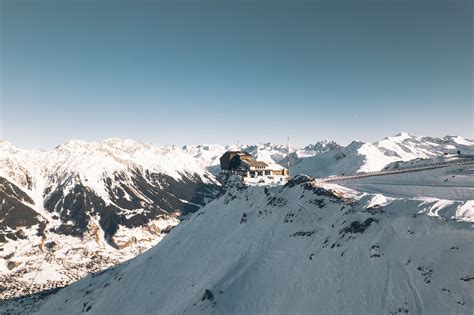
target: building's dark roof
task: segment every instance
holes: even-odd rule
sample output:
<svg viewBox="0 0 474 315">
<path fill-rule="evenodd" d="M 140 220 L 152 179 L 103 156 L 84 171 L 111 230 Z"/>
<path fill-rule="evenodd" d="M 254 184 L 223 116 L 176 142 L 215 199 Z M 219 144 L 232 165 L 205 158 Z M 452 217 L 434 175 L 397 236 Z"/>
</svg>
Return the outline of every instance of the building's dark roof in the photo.
<svg viewBox="0 0 474 315">
<path fill-rule="evenodd" d="M 241 159 L 242 163 L 248 167 L 263 168 L 267 167 L 268 165 L 267 163 L 260 161 L 255 160 L 252 158 L 242 157 Z"/>
<path fill-rule="evenodd" d="M 236 156 L 234 155 L 246 156 L 250 156 L 251 158 L 251 154 L 245 151 L 227 151 L 221 156 L 223 157 L 227 155 Z"/>
<path fill-rule="evenodd" d="M 227 151 L 222 155 L 220 159 L 221 169 L 224 170 L 229 170 L 236 167 L 240 165 L 240 158 L 252 158 L 252 157 L 248 152 L 242 151 Z M 239 161 L 235 160 L 236 157 Z M 235 162 L 230 162 L 233 161 Z"/>
</svg>

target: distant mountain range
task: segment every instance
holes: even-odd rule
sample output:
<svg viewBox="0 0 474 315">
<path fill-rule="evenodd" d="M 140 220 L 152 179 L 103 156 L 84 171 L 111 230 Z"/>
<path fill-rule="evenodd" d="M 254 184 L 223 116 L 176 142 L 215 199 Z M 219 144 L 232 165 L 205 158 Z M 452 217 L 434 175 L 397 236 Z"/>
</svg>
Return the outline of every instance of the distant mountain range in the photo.
<svg viewBox="0 0 474 315">
<path fill-rule="evenodd" d="M 455 155 L 459 152 L 462 154 L 474 154 L 474 140 L 469 140 L 459 137 L 447 136 L 443 138 L 425 137 L 421 137 L 410 135 L 406 133 L 401 133 L 393 137 L 388 137 L 373 143 L 367 143 L 355 141 L 344 147 L 337 147 L 331 150 L 299 160 L 291 172 L 294 174 L 304 174 L 319 177 L 323 177 L 331 175 L 354 174 L 361 172 L 368 172 L 380 170 L 391 163 L 399 161 L 409 161 L 415 159 L 426 159 L 444 155 L 444 154 Z"/>
</svg>

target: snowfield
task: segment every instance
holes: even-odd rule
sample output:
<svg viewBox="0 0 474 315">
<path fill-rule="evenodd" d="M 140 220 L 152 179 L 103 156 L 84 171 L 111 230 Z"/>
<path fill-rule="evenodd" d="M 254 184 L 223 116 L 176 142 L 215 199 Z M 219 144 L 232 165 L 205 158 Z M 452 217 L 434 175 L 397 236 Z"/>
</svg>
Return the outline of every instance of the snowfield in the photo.
<svg viewBox="0 0 474 315">
<path fill-rule="evenodd" d="M 166 314 L 197 313 L 240 314 L 308 314 L 312 313 L 391 314 L 470 314 L 474 308 L 474 230 L 472 224 L 451 218 L 460 208 L 473 206 L 471 202 L 453 201 L 448 204 L 423 199 L 391 198 L 376 194 L 361 193 L 333 184 L 321 184 L 306 177 L 297 177 L 283 187 L 248 187 L 237 181 L 230 182 L 224 195 L 213 201 L 176 227 L 168 236 L 155 247 L 131 260 L 101 273 L 92 275 L 56 292 L 34 296 L 4 305 L 2 311 L 47 314 L 61 313 L 76 314 L 86 312 L 92 314 L 134 314 L 155 313 Z M 433 207 L 438 208 L 436 217 L 432 217 Z"/>
</svg>

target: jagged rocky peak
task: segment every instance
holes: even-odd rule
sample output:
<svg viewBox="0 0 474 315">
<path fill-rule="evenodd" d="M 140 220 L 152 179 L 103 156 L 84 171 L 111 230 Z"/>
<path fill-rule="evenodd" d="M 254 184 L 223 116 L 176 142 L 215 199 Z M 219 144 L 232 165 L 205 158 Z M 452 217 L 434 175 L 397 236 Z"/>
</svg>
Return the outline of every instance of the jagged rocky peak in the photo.
<svg viewBox="0 0 474 315">
<path fill-rule="evenodd" d="M 306 146 L 301 150 L 308 151 L 312 151 L 314 152 L 321 153 L 335 149 L 341 146 L 336 142 L 331 140 L 326 139 Z"/>
</svg>

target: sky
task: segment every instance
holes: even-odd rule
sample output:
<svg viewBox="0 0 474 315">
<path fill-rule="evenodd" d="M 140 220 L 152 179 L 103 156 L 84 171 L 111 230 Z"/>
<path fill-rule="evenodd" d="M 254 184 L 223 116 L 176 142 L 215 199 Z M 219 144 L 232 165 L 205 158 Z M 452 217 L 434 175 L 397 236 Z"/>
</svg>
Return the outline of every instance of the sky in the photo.
<svg viewBox="0 0 474 315">
<path fill-rule="evenodd" d="M 473 78 L 473 2 L 453 0 L 418 0 L 246 1 L 203 1 L 21 0 L 0 0 L 0 138 L 23 148 L 48 149 L 71 139 L 92 141 L 115 137 L 135 139 L 160 145 L 214 143 L 226 144 L 267 142 L 286 143 L 287 135 L 294 146 L 329 139 L 346 144 L 353 140 L 375 141 L 402 131 L 417 135 L 442 136 L 449 134 L 474 139 Z"/>
</svg>

